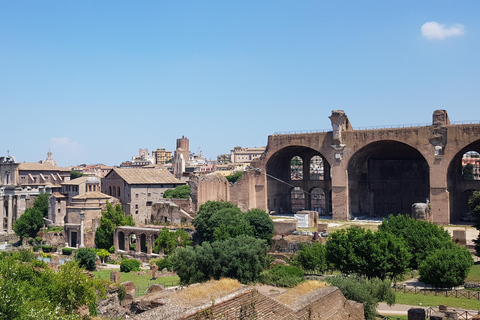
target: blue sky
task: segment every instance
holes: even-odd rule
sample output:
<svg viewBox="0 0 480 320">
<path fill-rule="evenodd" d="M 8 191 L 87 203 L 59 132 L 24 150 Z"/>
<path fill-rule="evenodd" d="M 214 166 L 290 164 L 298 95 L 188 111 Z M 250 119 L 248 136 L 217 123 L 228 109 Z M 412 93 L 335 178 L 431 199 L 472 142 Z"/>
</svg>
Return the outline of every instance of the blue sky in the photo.
<svg viewBox="0 0 480 320">
<path fill-rule="evenodd" d="M 175 148 L 175 141 L 183 135 L 190 139 L 190 150 L 212 159 L 236 146 L 265 146 L 269 135 L 279 131 L 308 130 L 330 128 L 330 110 L 343 109 L 354 127 L 422 123 L 429 123 L 435 109 L 447 109 L 451 121 L 480 120 L 480 1 L 143 1 L 22 1 L 0 0 L 0 105 L 2 125 L 0 155 L 6 155 L 8 149 L 20 162 L 44 160 L 49 149 L 61 166 L 98 163 L 117 165 L 138 153 L 138 149 Z"/>
</svg>

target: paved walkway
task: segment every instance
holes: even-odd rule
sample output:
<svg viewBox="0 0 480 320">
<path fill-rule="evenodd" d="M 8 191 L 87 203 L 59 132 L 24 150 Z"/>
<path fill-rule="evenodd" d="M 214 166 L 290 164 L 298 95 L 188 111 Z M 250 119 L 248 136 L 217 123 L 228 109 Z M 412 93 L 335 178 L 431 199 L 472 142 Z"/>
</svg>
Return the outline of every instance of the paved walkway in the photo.
<svg viewBox="0 0 480 320">
<path fill-rule="evenodd" d="M 408 315 L 408 310 L 411 308 L 423 308 L 420 306 L 412 306 L 408 305 L 396 304 L 392 306 L 388 306 L 388 304 L 384 303 L 380 303 L 378 307 L 377 308 L 377 313 L 381 315 Z"/>
</svg>

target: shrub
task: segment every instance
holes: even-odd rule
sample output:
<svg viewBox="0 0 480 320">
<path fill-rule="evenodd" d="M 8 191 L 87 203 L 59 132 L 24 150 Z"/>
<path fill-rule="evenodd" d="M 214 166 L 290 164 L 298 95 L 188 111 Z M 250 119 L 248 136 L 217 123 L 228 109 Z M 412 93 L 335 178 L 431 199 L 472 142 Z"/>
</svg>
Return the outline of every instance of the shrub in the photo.
<svg viewBox="0 0 480 320">
<path fill-rule="evenodd" d="M 39 236 L 35 237 L 35 239 L 36 243 L 40 244 L 43 240 L 43 238 Z"/>
<path fill-rule="evenodd" d="M 289 266 L 278 264 L 269 269 L 261 273 L 261 282 L 267 284 L 285 287 L 293 287 L 300 283 L 305 281 L 303 272 L 300 268 L 293 266 Z"/>
<path fill-rule="evenodd" d="M 173 265 L 171 258 L 160 258 L 158 259 L 154 259 L 150 260 L 150 265 L 155 264 L 158 266 L 159 270 L 163 270 L 165 268 L 169 271 L 173 270 L 172 269 L 172 265 Z"/>
<path fill-rule="evenodd" d="M 109 249 L 108 248 L 109 253 L 115 253 L 115 246 L 112 245 Z"/>
<path fill-rule="evenodd" d="M 42 251 L 46 253 L 52 252 L 53 247 L 49 245 L 43 245 L 42 247 Z"/>
<path fill-rule="evenodd" d="M 119 301 L 123 301 L 125 299 L 126 295 L 126 290 L 124 286 L 123 285 L 119 285 L 119 289 L 117 295 L 119 299 Z"/>
<path fill-rule="evenodd" d="M 125 272 L 127 273 L 133 271 L 140 271 L 140 267 L 141 265 L 140 261 L 139 261 L 135 259 L 126 259 L 122 261 L 120 265 L 120 270 L 121 272 Z"/>
<path fill-rule="evenodd" d="M 21 250 L 13 254 L 14 259 L 24 262 L 30 262 L 34 260 L 35 260 L 35 256 L 32 251 L 28 250 Z"/>
<path fill-rule="evenodd" d="M 455 245 L 451 248 L 445 248 L 432 252 L 420 265 L 419 270 L 420 278 L 419 280 L 423 282 L 439 288 L 449 288 L 462 285 L 467 276 L 474 261 L 468 249 Z"/>
<path fill-rule="evenodd" d="M 92 271 L 96 269 L 95 263 L 97 259 L 97 256 L 95 250 L 90 248 L 81 248 L 76 251 L 75 258 L 77 262 L 78 260 L 80 268 L 81 267 L 85 267 L 87 270 Z"/>
<path fill-rule="evenodd" d="M 365 319 L 370 320 L 376 320 L 376 308 L 381 301 L 385 302 L 389 305 L 393 305 L 395 302 L 395 294 L 391 288 L 391 282 L 388 280 L 381 280 L 377 278 L 367 279 L 360 277 L 351 275 L 349 276 L 335 276 L 326 278 L 327 282 L 332 285 L 338 287 L 345 297 L 347 299 L 355 301 L 364 304 L 364 309 Z"/>
<path fill-rule="evenodd" d="M 71 255 L 74 249 L 72 248 L 64 247 L 66 248 L 62 248 L 62 254 L 65 255 Z"/>
<path fill-rule="evenodd" d="M 31 237 L 28 241 L 30 245 L 33 245 L 34 241 L 33 237 L 32 239 Z"/>
<path fill-rule="evenodd" d="M 33 251 L 36 252 L 43 246 L 38 245 L 34 245 L 36 246 L 33 246 Z"/>
<path fill-rule="evenodd" d="M 111 255 L 110 254 L 107 250 L 103 249 L 98 249 L 97 252 L 97 256 L 101 259 L 102 263 L 105 263 L 105 258 L 107 258 Z"/>
</svg>

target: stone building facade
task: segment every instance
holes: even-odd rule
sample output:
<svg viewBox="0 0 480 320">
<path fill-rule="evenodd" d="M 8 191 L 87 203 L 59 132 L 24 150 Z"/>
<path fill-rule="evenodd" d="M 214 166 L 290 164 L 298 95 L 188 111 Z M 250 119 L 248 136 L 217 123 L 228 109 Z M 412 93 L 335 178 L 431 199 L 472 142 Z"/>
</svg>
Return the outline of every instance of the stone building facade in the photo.
<svg viewBox="0 0 480 320">
<path fill-rule="evenodd" d="M 70 180 L 70 169 L 59 167 L 56 162 L 52 157 L 52 153 L 48 151 L 46 160 L 36 163 L 18 163 L 14 156 L 0 157 L 0 233 L 13 233 L 13 224 L 24 212 L 28 208 L 32 206 L 34 201 L 39 194 L 44 193 L 50 194 L 61 189 L 61 183 Z"/>
<path fill-rule="evenodd" d="M 148 223 L 151 216 L 153 203 L 163 200 L 163 193 L 168 189 L 172 189 L 184 183 L 177 179 L 165 168 L 114 168 L 102 181 L 102 192 L 106 194 L 117 198 L 122 205 L 125 215 L 131 215 L 138 226 L 143 226 Z"/>
</svg>

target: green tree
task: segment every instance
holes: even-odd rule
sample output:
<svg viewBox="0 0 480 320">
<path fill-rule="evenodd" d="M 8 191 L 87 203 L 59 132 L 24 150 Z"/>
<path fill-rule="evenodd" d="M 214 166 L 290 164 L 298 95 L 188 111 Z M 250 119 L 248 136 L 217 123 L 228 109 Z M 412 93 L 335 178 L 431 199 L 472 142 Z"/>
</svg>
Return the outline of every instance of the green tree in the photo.
<svg viewBox="0 0 480 320">
<path fill-rule="evenodd" d="M 471 267 L 474 263 L 473 259 L 469 251 L 465 248 L 455 245 L 450 248 L 445 248 L 432 252 L 419 266 L 420 281 L 438 288 L 450 288 L 462 285 L 467 277 Z"/>
<path fill-rule="evenodd" d="M 413 269 L 417 269 L 421 262 L 432 252 L 440 248 L 444 248 L 451 247 L 453 243 L 448 232 L 442 228 L 430 222 L 420 220 L 416 220 L 406 215 L 396 215 L 398 216 L 389 215 L 388 220 L 384 219 L 382 223 L 379 227 L 379 230 L 392 233 L 398 237 L 403 238 L 412 257 L 409 264 L 409 268 Z"/>
<path fill-rule="evenodd" d="M 471 196 L 468 202 L 472 212 L 472 214 L 475 220 L 474 223 L 475 228 L 480 231 L 480 191 L 474 191 Z M 478 238 L 473 240 L 475 244 L 475 254 L 480 257 L 480 234 Z"/>
<path fill-rule="evenodd" d="M 387 280 L 381 280 L 377 278 L 367 279 L 356 276 L 335 276 L 331 277 L 327 277 L 326 281 L 332 285 L 338 287 L 345 297 L 347 299 L 362 303 L 364 306 L 364 311 L 365 319 L 370 320 L 376 320 L 376 309 L 380 301 L 381 302 L 385 302 L 389 305 L 393 305 L 395 302 L 395 294 L 391 288 L 391 282 Z"/>
<path fill-rule="evenodd" d="M 212 278 L 217 280 L 223 277 L 227 277 L 237 279 L 243 283 L 255 282 L 267 265 L 267 260 L 266 256 L 268 249 L 264 240 L 254 238 L 249 236 L 242 235 L 235 238 L 231 238 L 224 241 L 216 241 L 213 243 L 205 242 L 195 248 L 189 247 L 178 249 L 175 253 L 172 258 L 173 269 L 180 278 L 181 284 L 189 284 L 206 281 Z"/>
<path fill-rule="evenodd" d="M 83 176 L 86 174 L 82 174 L 84 173 L 78 171 L 72 170 L 70 173 L 70 179 L 72 180 Z"/>
<path fill-rule="evenodd" d="M 236 237 L 240 235 L 246 235 L 253 236 L 254 234 L 253 229 L 245 218 L 245 214 L 241 212 L 239 208 L 228 208 L 217 211 L 213 214 L 209 220 L 209 228 L 213 232 L 205 235 L 207 240 L 208 241 L 227 240 L 227 239 Z"/>
<path fill-rule="evenodd" d="M 329 239 L 326 244 L 328 262 L 332 264 L 344 274 L 359 274 L 371 278 L 377 277 L 383 279 L 388 277 L 392 279 L 405 272 L 411 259 L 411 255 L 408 250 L 403 239 L 396 236 L 390 233 L 380 230 L 374 233 L 370 230 L 366 230 L 362 228 L 350 228 L 339 230 L 330 235 Z"/>
<path fill-rule="evenodd" d="M 179 247 L 185 247 L 191 244 L 190 236 L 183 229 L 179 229 L 171 233 L 168 228 L 164 228 L 160 230 L 159 237 L 155 240 L 153 248 L 153 252 L 158 253 L 162 250 L 164 254 L 169 255 L 173 254 L 175 250 Z"/>
<path fill-rule="evenodd" d="M 248 211 L 245 215 L 245 219 L 250 225 L 253 229 L 254 237 L 260 239 L 266 240 L 268 245 L 272 244 L 273 233 L 274 225 L 272 220 L 268 214 L 263 210 L 257 209 L 253 209 Z"/>
<path fill-rule="evenodd" d="M 193 221 L 194 226 L 196 231 L 196 235 L 199 237 L 200 241 L 210 240 L 213 239 L 213 227 L 209 220 L 214 213 L 223 209 L 232 208 L 239 208 L 231 202 L 213 201 L 208 201 L 200 206 L 198 211 Z"/>
<path fill-rule="evenodd" d="M 326 246 L 320 243 L 316 242 L 311 245 L 301 244 L 301 248 L 298 252 L 296 258 L 301 267 L 306 271 L 316 272 L 323 273 L 326 269 L 327 265 L 326 258 Z"/>
<path fill-rule="evenodd" d="M 183 185 L 179 186 L 174 189 L 168 189 L 164 192 L 163 197 L 164 198 L 184 199 L 189 199 L 191 193 L 190 186 L 188 185 Z"/>
<path fill-rule="evenodd" d="M 37 234 L 40 229 L 44 226 L 44 217 L 47 217 L 48 213 L 48 205 L 49 195 L 45 193 L 41 193 L 35 200 L 32 208 L 26 209 L 24 213 L 15 221 L 13 227 L 15 234 L 22 238 L 29 237 L 35 238 Z"/>
<path fill-rule="evenodd" d="M 105 258 L 109 257 L 110 255 L 109 251 L 105 249 L 98 249 L 96 252 L 98 257 L 101 259 L 102 263 L 105 263 Z"/>
<path fill-rule="evenodd" d="M 102 249 L 109 249 L 113 244 L 113 240 L 114 228 L 121 226 L 134 226 L 135 224 L 131 216 L 125 217 L 121 205 L 117 204 L 114 208 L 111 203 L 107 202 L 105 210 L 102 211 L 102 216 L 100 219 L 100 224 L 95 233 L 95 244 L 97 248 Z"/>
<path fill-rule="evenodd" d="M 94 249 L 90 248 L 81 248 L 76 251 L 75 255 L 75 259 L 79 264 L 80 267 L 85 268 L 90 271 L 95 271 L 96 267 L 95 263 L 97 259 L 97 255 Z"/>
</svg>

